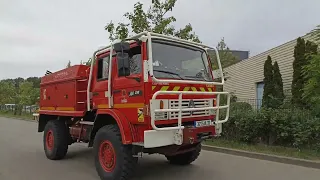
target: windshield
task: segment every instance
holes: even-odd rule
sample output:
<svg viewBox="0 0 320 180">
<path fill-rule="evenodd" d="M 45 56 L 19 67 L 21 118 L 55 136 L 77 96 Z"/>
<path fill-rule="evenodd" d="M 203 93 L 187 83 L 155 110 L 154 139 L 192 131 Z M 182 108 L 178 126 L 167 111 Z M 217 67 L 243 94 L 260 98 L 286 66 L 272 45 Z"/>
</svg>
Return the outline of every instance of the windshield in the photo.
<svg viewBox="0 0 320 180">
<path fill-rule="evenodd" d="M 165 78 L 178 79 L 189 80 L 208 81 L 212 81 L 212 78 L 208 70 L 208 62 L 206 54 L 203 50 L 198 48 L 169 42 L 165 41 L 163 42 L 159 40 L 153 40 L 152 43 L 153 67 L 153 73 L 156 78 Z"/>
</svg>

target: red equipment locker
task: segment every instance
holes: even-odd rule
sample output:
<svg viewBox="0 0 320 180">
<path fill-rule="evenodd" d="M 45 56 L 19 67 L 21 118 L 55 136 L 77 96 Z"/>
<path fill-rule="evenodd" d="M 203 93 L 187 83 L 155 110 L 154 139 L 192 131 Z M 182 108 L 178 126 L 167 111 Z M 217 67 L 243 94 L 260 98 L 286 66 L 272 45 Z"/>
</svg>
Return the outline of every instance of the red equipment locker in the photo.
<svg viewBox="0 0 320 180">
<path fill-rule="evenodd" d="M 41 78 L 40 110 L 61 111 L 86 111 L 86 103 L 87 91 L 88 75 L 90 67 L 85 65 L 76 65 L 71 67 L 70 67 L 54 73 L 45 76 Z"/>
</svg>

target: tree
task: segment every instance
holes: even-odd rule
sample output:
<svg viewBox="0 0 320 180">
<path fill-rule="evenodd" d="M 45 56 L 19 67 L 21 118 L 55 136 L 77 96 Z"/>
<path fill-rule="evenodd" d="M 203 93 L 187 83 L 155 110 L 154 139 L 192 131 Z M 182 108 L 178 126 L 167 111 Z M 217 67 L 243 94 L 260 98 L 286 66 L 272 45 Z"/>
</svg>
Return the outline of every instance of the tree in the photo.
<svg viewBox="0 0 320 180">
<path fill-rule="evenodd" d="M 303 89 L 303 97 L 310 105 L 320 107 L 320 70 L 319 72 L 320 66 L 320 54 L 316 54 L 318 55 L 312 55 L 309 63 L 303 67 L 303 72 L 304 76 L 307 80 Z"/>
<path fill-rule="evenodd" d="M 306 64 L 309 64 L 309 62 L 313 55 L 317 54 L 318 46 L 318 45 L 313 42 L 309 41 L 306 42 L 305 52 Z"/>
<path fill-rule="evenodd" d="M 219 55 L 222 68 L 224 68 L 232 65 L 240 61 L 236 56 L 234 56 L 225 42 L 224 38 L 223 37 L 220 42 L 218 44 L 216 48 L 217 48 Z M 211 60 L 213 68 L 214 69 L 218 69 L 217 59 L 216 54 L 214 51 L 209 51 L 209 56 Z"/>
<path fill-rule="evenodd" d="M 319 70 L 320 66 L 320 58 L 317 51 L 318 51 L 318 45 L 310 41 L 306 41 L 306 49 L 305 56 L 307 63 L 307 64 L 302 67 L 302 71 L 305 83 L 303 89 L 303 98 L 306 102 L 308 104 L 313 106 L 318 106 L 320 103 L 320 91 L 319 93 L 320 87 L 320 83 L 319 85 L 320 79 L 320 74 Z"/>
<path fill-rule="evenodd" d="M 143 10 L 143 4 L 140 2 L 136 3 L 134 6 L 133 12 L 128 12 L 123 15 L 129 23 L 118 23 L 116 26 L 112 21 L 105 26 L 105 30 L 109 31 L 109 38 L 112 42 L 116 39 L 123 39 L 127 38 L 130 34 L 137 34 L 144 31 L 149 31 L 162 34 L 175 36 L 183 39 L 190 40 L 196 42 L 200 42 L 199 38 L 193 31 L 191 24 L 186 24 L 183 29 L 176 30 L 172 23 L 176 22 L 176 18 L 172 16 L 167 16 L 168 12 L 171 12 L 173 9 L 177 0 L 166 0 L 163 2 L 160 0 L 152 0 L 152 3 L 147 12 Z"/>
<path fill-rule="evenodd" d="M 268 56 L 266 62 L 265 60 L 264 69 L 264 89 L 262 103 L 262 107 L 269 108 L 273 108 L 274 91 L 273 74 L 273 70 L 272 61 L 270 56 Z"/>
<path fill-rule="evenodd" d="M 40 88 L 40 86 L 41 78 L 37 77 L 29 77 L 25 80 L 32 83 L 33 83 L 33 87 L 36 88 Z"/>
<path fill-rule="evenodd" d="M 306 51 L 305 42 L 303 38 L 299 37 L 297 40 L 297 43 L 294 49 L 294 53 L 293 70 L 293 77 L 291 89 L 292 89 L 292 104 L 295 106 L 301 107 L 305 107 L 306 103 L 302 100 L 303 89 L 305 82 L 304 78 L 302 74 L 302 68 L 305 64 L 306 66 L 305 51 Z"/>
<path fill-rule="evenodd" d="M 67 68 L 71 67 L 71 62 L 70 59 L 66 67 Z"/>
<path fill-rule="evenodd" d="M 14 84 L 12 82 L 4 81 L 0 81 L 0 102 L 1 106 L 3 104 L 10 104 L 14 103 Z"/>
<path fill-rule="evenodd" d="M 19 87 L 19 96 L 20 94 L 19 100 L 19 104 L 24 105 L 28 105 L 32 104 L 32 97 L 31 97 L 34 92 L 32 91 L 34 91 L 33 84 L 30 82 L 24 81 L 26 82 L 21 83 Z"/>
<path fill-rule="evenodd" d="M 285 97 L 284 95 L 283 86 L 282 75 L 281 75 L 279 67 L 277 62 L 275 62 L 273 66 L 273 74 L 274 92 L 274 108 L 279 108 L 283 103 Z"/>
<path fill-rule="evenodd" d="M 320 25 L 319 25 L 309 33 L 308 34 L 315 38 L 316 41 L 320 41 Z"/>
</svg>

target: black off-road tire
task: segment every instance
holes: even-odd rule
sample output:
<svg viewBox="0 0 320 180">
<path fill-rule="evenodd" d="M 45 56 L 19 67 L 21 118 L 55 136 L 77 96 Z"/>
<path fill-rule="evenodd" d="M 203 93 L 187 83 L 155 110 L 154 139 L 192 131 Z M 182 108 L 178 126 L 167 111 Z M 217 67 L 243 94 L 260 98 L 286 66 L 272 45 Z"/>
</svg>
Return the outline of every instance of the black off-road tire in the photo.
<svg viewBox="0 0 320 180">
<path fill-rule="evenodd" d="M 137 162 L 138 158 L 133 156 L 132 149 L 132 145 L 126 145 L 122 144 L 122 140 L 120 131 L 117 125 L 106 125 L 98 130 L 95 137 L 93 146 L 95 166 L 99 176 L 103 180 L 126 180 L 130 179 L 133 175 Z M 111 160 L 113 165 L 107 164 L 111 166 L 111 169 L 108 165 L 106 169 L 103 164 L 104 159 L 105 158 L 101 157 L 102 151 L 105 152 L 105 149 L 110 149 L 110 145 L 112 147 L 113 153 Z M 104 150 L 105 144 L 108 144 Z"/>
<path fill-rule="evenodd" d="M 201 151 L 201 143 L 197 144 L 199 145 L 196 145 L 195 149 L 192 151 L 181 154 L 176 155 L 172 156 L 166 156 L 167 160 L 171 163 L 169 164 L 180 165 L 188 165 L 195 161 L 199 156 Z"/>
<path fill-rule="evenodd" d="M 51 160 L 59 160 L 64 158 L 67 153 L 68 149 L 69 139 L 70 141 L 70 135 L 67 127 L 64 121 L 56 120 L 50 120 L 46 125 L 44 131 L 43 140 L 44 150 L 47 158 Z M 48 146 L 48 138 L 49 134 L 53 134 L 53 142 L 51 146 Z"/>
</svg>

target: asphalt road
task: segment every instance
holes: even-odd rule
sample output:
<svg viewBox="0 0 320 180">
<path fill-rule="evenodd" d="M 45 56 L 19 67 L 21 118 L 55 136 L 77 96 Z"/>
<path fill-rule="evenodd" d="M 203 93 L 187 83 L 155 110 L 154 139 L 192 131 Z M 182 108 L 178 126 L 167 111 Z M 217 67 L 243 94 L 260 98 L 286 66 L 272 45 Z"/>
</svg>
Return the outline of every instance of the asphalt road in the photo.
<svg viewBox="0 0 320 180">
<path fill-rule="evenodd" d="M 0 180 L 63 180 L 68 180 L 72 179 L 79 180 L 100 180 L 96 173 L 93 161 L 92 148 L 87 148 L 85 144 L 75 144 L 70 147 L 66 159 L 58 161 L 53 161 L 46 159 L 43 151 L 42 140 L 42 133 L 37 133 L 37 124 L 32 122 L 2 118 L 0 116 Z M 135 179 L 138 180 L 158 180 L 162 179 L 171 180 L 246 180 L 320 180 L 320 170 L 260 160 L 206 151 L 202 151 L 200 158 L 190 166 L 184 167 L 169 165 L 163 156 L 159 155 L 145 155 L 139 162 Z"/>
</svg>

